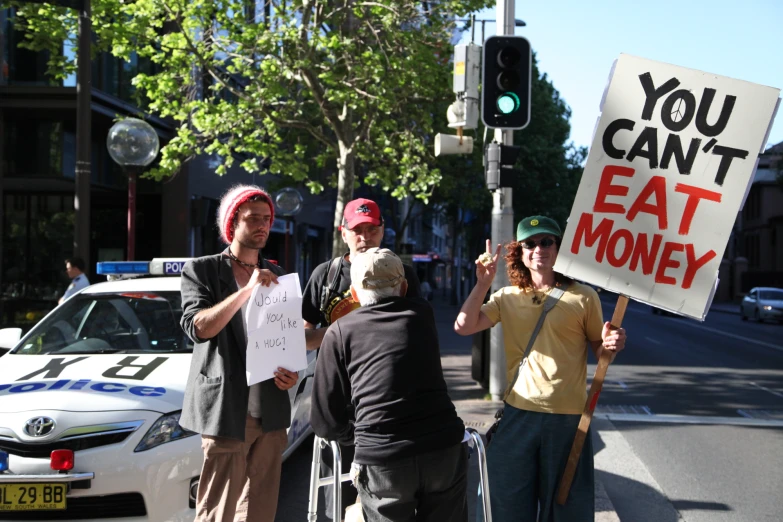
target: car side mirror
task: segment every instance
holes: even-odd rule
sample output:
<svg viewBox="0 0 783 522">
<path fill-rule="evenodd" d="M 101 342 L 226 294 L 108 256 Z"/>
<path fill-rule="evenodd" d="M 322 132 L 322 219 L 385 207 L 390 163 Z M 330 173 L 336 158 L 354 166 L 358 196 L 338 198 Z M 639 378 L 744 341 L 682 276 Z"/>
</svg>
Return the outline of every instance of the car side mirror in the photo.
<svg viewBox="0 0 783 522">
<path fill-rule="evenodd" d="M 0 349 L 4 349 L 9 350 L 15 347 L 18 343 L 22 336 L 22 328 L 5 328 L 0 330 Z"/>
</svg>

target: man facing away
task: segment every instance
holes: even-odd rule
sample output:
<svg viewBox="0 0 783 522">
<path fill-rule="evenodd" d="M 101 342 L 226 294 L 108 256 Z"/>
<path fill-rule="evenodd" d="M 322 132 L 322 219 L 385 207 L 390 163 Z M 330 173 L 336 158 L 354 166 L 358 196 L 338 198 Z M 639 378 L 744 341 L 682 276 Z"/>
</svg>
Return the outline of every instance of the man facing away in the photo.
<svg viewBox="0 0 783 522">
<path fill-rule="evenodd" d="M 86 267 L 84 262 L 81 258 L 76 257 L 65 260 L 66 272 L 71 281 L 64 294 L 57 303 L 60 304 L 76 293 L 90 285 L 88 278 L 84 273 Z"/>
<path fill-rule="evenodd" d="M 195 344 L 180 423 L 183 427 L 201 434 L 204 459 L 197 495 L 196 522 L 260 521 L 274 522 L 277 505 L 283 452 L 287 444 L 286 430 L 290 425 L 290 402 L 287 390 L 296 385 L 298 374 L 279 367 L 274 378 L 248 387 L 246 379 L 246 356 L 247 336 L 244 315 L 255 285 L 271 286 L 284 271 L 262 257 L 261 251 L 268 239 L 274 216 L 274 207 L 269 195 L 259 187 L 241 185 L 233 188 L 223 196 L 219 207 L 218 226 L 222 239 L 230 246 L 220 254 L 202 257 L 187 263 L 182 271 L 181 288 L 183 315 L 180 324 Z"/>
<path fill-rule="evenodd" d="M 448 395 L 441 365 L 437 332 L 432 308 L 423 298 L 406 298 L 407 283 L 402 261 L 388 249 L 373 248 L 352 257 L 351 294 L 361 307 L 330 326 L 323 339 L 317 365 L 312 398 L 311 423 L 316 434 L 322 438 L 355 444 L 353 472 L 366 522 L 401 522 L 405 521 L 458 522 L 467 520 L 466 482 L 467 454 L 463 444 L 464 426 Z"/>
<path fill-rule="evenodd" d="M 345 207 L 341 229 L 342 237 L 349 249 L 348 253 L 319 265 L 314 269 L 304 291 L 302 313 L 306 328 L 312 330 L 313 336 L 308 341 L 308 349 L 317 349 L 328 326 L 344 316 L 359 308 L 360 304 L 353 297 L 350 291 L 352 259 L 368 249 L 380 246 L 384 235 L 384 223 L 380 209 L 374 201 L 368 199 L 361 198 L 350 201 Z M 408 297 L 417 297 L 421 295 L 418 279 L 412 266 L 404 265 L 405 275 L 408 285 Z M 356 498 L 356 491 L 350 484 L 342 484 L 343 507 L 352 504 Z M 332 468 L 331 452 L 326 452 L 323 456 L 321 470 L 323 476 L 333 475 Z M 332 498 L 332 485 L 325 487 L 325 505 L 327 517 L 331 518 L 333 513 Z M 353 458 L 353 446 L 341 447 L 343 470 L 349 466 Z"/>
</svg>

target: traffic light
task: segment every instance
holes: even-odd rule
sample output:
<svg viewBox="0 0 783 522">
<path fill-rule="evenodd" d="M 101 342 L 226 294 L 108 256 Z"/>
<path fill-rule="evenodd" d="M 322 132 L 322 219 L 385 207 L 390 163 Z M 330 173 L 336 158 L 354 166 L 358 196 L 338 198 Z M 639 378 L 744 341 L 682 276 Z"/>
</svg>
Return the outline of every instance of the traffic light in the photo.
<svg viewBox="0 0 783 522">
<path fill-rule="evenodd" d="M 485 181 L 489 190 L 494 190 L 504 187 L 512 187 L 514 178 L 521 175 L 521 171 L 513 168 L 521 151 L 521 147 L 512 145 L 504 145 L 493 141 L 487 144 L 485 148 Z"/>
<path fill-rule="evenodd" d="M 520 36 L 494 36 L 487 39 L 483 47 L 481 109 L 482 120 L 487 127 L 501 129 L 522 129 L 528 125 L 530 117 L 531 67 L 531 48 L 528 40 Z"/>
</svg>

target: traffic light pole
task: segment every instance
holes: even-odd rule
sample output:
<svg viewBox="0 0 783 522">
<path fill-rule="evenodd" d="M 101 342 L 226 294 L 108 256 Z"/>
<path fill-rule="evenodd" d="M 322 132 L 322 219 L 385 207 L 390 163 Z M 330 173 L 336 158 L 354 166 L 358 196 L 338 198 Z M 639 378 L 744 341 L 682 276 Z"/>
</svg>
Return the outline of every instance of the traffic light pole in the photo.
<svg viewBox="0 0 783 522">
<path fill-rule="evenodd" d="M 492 219 L 491 232 L 493 245 L 508 243 L 514 239 L 513 193 L 511 188 L 505 187 L 494 190 L 493 197 Z M 502 325 L 491 328 L 490 342 L 489 390 L 493 400 L 502 400 L 507 383 L 506 372 L 506 363 Z M 515 0 L 497 0 L 496 5 L 497 35 L 513 35 L 515 23 Z M 504 260 L 501 258 L 492 287 L 493 292 L 509 284 Z M 507 130 L 495 129 L 495 141 L 505 145 L 513 145 L 513 130 Z"/>
</svg>

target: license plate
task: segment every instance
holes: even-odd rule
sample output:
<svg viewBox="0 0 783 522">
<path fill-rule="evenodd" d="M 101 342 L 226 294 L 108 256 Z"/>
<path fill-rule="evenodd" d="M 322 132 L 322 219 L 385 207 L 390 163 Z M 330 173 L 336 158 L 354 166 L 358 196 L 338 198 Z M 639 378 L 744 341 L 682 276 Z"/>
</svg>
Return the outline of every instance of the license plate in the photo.
<svg viewBox="0 0 783 522">
<path fill-rule="evenodd" d="M 0 484 L 0 511 L 25 511 L 48 510 L 66 510 L 66 496 L 67 486 L 63 484 L 35 484 Z"/>
</svg>

